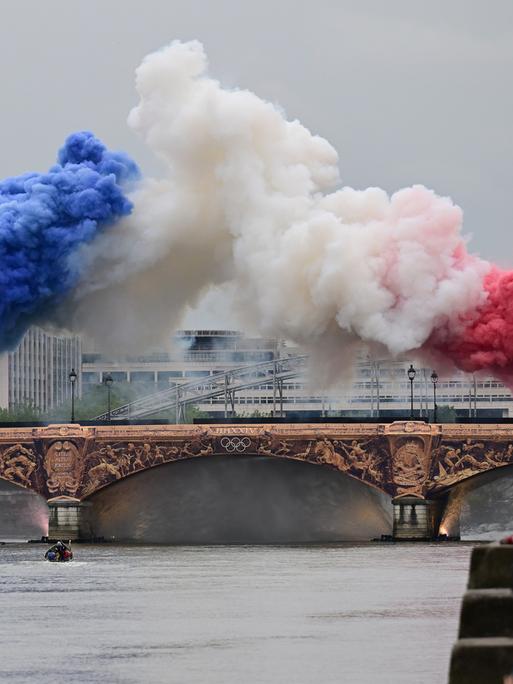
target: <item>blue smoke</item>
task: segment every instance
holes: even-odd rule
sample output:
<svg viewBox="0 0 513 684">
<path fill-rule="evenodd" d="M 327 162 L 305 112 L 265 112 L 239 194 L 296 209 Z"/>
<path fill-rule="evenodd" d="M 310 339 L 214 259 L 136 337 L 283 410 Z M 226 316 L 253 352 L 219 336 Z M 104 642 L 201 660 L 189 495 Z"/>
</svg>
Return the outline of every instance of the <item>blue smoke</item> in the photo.
<svg viewBox="0 0 513 684">
<path fill-rule="evenodd" d="M 0 351 L 13 348 L 31 323 L 43 322 L 79 281 L 80 273 L 69 258 L 82 244 L 91 242 L 101 232 L 132 210 L 132 204 L 123 193 L 122 186 L 140 175 L 137 166 L 126 154 L 110 152 L 91 132 L 77 132 L 68 137 L 58 155 L 58 163 L 45 174 L 31 173 L 0 181 Z"/>
</svg>

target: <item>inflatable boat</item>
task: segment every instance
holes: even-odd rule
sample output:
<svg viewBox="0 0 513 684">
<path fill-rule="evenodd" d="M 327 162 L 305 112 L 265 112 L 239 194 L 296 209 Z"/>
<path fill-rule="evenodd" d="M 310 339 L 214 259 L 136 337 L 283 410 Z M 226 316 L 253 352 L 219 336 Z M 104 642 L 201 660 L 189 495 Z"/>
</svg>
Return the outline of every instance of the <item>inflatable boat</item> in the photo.
<svg viewBox="0 0 513 684">
<path fill-rule="evenodd" d="M 73 553 L 70 544 L 67 545 L 60 541 L 59 541 L 48 549 L 45 554 L 45 559 L 50 562 L 69 562 L 73 560 Z"/>
</svg>

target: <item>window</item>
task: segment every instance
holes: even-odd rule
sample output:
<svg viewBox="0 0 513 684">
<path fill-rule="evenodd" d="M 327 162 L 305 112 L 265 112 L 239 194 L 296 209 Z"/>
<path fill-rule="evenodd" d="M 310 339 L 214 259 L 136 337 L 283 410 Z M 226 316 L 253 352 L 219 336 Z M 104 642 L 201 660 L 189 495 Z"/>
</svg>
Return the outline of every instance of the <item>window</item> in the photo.
<svg viewBox="0 0 513 684">
<path fill-rule="evenodd" d="M 167 384 L 171 381 L 170 380 L 178 377 L 180 378 L 183 376 L 182 371 L 159 371 L 157 374 L 158 383 Z"/>
<path fill-rule="evenodd" d="M 132 371 L 131 374 L 131 383 L 154 383 L 155 379 L 154 373 L 150 371 Z M 112 373 L 113 379 L 114 377 L 114 373 Z M 126 380 L 126 373 L 124 373 L 125 377 Z"/>
<path fill-rule="evenodd" d="M 100 382 L 100 374 L 95 372 L 82 372 L 81 376 L 82 378 L 82 382 L 85 384 L 96 384 Z"/>
</svg>

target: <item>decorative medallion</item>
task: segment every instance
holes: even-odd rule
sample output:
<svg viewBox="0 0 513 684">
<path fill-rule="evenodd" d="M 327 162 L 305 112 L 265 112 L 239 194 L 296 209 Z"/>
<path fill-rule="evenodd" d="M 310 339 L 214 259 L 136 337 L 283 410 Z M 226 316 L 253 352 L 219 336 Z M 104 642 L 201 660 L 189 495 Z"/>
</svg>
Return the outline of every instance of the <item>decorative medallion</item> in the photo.
<svg viewBox="0 0 513 684">
<path fill-rule="evenodd" d="M 423 440 L 417 437 L 413 437 L 403 438 L 397 441 L 395 450 L 393 454 L 393 480 L 401 492 L 412 488 L 416 490 L 420 488 L 427 476 L 427 471 L 425 461 L 425 449 Z"/>
<path fill-rule="evenodd" d="M 74 496 L 79 486 L 81 475 L 81 466 L 79 453 L 75 444 L 68 440 L 53 442 L 48 449 L 44 461 L 44 467 L 47 474 L 47 485 L 49 493 L 53 495 L 57 493 Z"/>
</svg>

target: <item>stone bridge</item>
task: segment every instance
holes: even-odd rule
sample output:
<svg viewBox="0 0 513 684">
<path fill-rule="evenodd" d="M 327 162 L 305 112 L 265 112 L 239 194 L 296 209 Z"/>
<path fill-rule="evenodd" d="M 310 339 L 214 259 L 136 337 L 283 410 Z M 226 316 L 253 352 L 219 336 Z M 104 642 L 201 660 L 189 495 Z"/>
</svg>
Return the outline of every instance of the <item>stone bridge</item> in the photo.
<svg viewBox="0 0 513 684">
<path fill-rule="evenodd" d="M 388 495 L 394 503 L 394 537 L 399 538 L 431 538 L 436 536 L 451 492 L 461 486 L 478 486 L 483 480 L 484 475 L 513 464 L 513 425 L 491 425 L 429 424 L 411 421 L 399 421 L 391 424 L 263 424 L 85 426 L 73 424 L 26 428 L 0 428 L 0 478 L 39 493 L 50 505 L 50 536 L 75 537 L 86 536 L 82 519 L 89 498 L 98 491 L 124 479 L 171 462 L 223 455 L 235 458 L 242 456 L 260 456 L 303 462 L 340 472 Z"/>
</svg>

